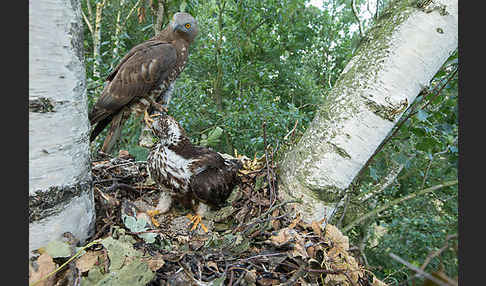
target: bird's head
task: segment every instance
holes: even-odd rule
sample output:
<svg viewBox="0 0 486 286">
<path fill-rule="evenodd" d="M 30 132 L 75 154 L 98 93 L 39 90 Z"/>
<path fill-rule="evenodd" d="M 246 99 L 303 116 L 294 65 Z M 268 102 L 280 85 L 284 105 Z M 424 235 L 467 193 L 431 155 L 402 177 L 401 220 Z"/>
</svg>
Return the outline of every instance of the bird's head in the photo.
<svg viewBox="0 0 486 286">
<path fill-rule="evenodd" d="M 189 14 L 184 12 L 175 13 L 171 22 L 172 27 L 173 31 L 177 33 L 186 40 L 190 43 L 194 40 L 198 33 L 198 25 L 196 19 Z"/>
<path fill-rule="evenodd" d="M 160 114 L 154 118 L 154 122 L 152 124 L 152 131 L 155 136 L 159 138 L 159 144 L 166 145 L 166 146 L 171 145 L 177 145 L 185 136 L 185 132 L 176 120 L 172 117 L 164 113 L 165 114 Z"/>
</svg>

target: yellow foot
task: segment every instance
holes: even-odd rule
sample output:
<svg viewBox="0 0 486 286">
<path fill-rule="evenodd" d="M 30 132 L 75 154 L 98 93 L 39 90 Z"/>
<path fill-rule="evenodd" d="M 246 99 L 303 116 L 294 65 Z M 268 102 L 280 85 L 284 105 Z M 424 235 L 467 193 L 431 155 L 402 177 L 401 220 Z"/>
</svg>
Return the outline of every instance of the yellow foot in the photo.
<svg viewBox="0 0 486 286">
<path fill-rule="evenodd" d="M 150 218 L 154 226 L 159 227 L 160 225 L 156 219 L 155 218 L 156 215 L 160 214 L 160 211 L 158 210 L 149 210 L 146 212 L 147 214 Z"/>
<path fill-rule="evenodd" d="M 193 224 L 192 228 L 191 226 L 191 231 L 195 230 L 196 229 L 198 225 L 200 225 L 204 232 L 208 232 L 208 230 L 206 226 L 200 221 L 202 221 L 202 217 L 199 215 L 195 215 L 189 214 L 185 217 L 188 217 L 190 220 L 189 224 Z"/>
<path fill-rule="evenodd" d="M 154 121 L 148 113 L 146 109 L 144 112 L 144 120 L 146 124 L 150 129 L 152 125 L 152 124 Z"/>
<path fill-rule="evenodd" d="M 152 124 L 154 121 L 152 118 L 156 117 L 161 115 L 162 114 L 157 114 L 149 115 L 146 109 L 144 112 L 144 120 L 147 126 L 150 128 L 152 127 Z"/>
</svg>

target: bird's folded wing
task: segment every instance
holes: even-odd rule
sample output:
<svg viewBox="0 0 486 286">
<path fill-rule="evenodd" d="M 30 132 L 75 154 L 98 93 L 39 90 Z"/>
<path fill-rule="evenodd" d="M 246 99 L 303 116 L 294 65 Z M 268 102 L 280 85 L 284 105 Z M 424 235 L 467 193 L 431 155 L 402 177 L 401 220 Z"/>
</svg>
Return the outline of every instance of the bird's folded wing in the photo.
<svg viewBox="0 0 486 286">
<path fill-rule="evenodd" d="M 118 111 L 135 98 L 144 96 L 154 88 L 159 86 L 163 81 L 167 79 L 170 73 L 175 67 L 177 56 L 175 48 L 170 44 L 161 42 L 149 41 L 141 44 L 133 48 L 122 60 L 112 73 L 108 77 L 109 81 L 102 94 L 96 103 L 90 115 L 91 125 Z"/>
</svg>

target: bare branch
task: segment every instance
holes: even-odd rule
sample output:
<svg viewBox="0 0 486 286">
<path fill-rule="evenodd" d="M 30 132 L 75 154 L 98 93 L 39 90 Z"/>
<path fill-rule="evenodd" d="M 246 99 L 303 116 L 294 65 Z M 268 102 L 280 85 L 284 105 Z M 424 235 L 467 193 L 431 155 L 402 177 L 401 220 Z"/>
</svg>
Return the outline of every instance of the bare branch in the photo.
<svg viewBox="0 0 486 286">
<path fill-rule="evenodd" d="M 120 0 L 120 5 L 118 13 L 117 12 L 116 27 L 114 37 L 114 46 L 112 56 L 113 60 L 114 59 L 118 56 L 119 50 L 120 39 L 119 34 L 120 36 L 122 26 L 121 23 L 121 14 L 123 10 L 123 8 L 125 4 L 125 0 Z M 111 66 L 112 70 L 114 66 L 114 61 L 112 61 Z"/>
<path fill-rule="evenodd" d="M 122 26 L 123 28 L 124 26 L 130 17 L 139 5 L 141 1 L 142 0 L 138 0 L 134 5 L 125 18 L 124 23 Z"/>
<path fill-rule="evenodd" d="M 433 258 L 439 255 L 449 246 L 448 241 L 453 238 L 457 238 L 457 232 L 456 234 L 448 235 L 447 234 L 444 246 L 440 248 L 440 249 L 429 254 L 420 268 L 421 270 L 425 270 L 426 267 L 430 262 Z"/>
<path fill-rule="evenodd" d="M 159 5 L 157 11 L 155 11 L 156 17 L 156 22 L 154 26 L 153 24 L 153 28 L 155 33 L 156 34 L 160 33 L 163 22 L 164 16 L 164 12 L 165 8 L 164 1 L 159 1 L 158 4 Z"/>
<path fill-rule="evenodd" d="M 346 226 L 342 231 L 344 233 L 348 231 L 356 225 L 365 220 L 390 207 L 392 206 L 413 198 L 417 196 L 425 194 L 439 189 L 457 184 L 459 180 L 453 180 L 455 181 L 450 181 L 425 189 L 416 192 L 408 195 L 401 198 L 396 199 L 385 204 L 381 207 L 377 208 L 363 216 L 361 216 Z"/>
<path fill-rule="evenodd" d="M 446 283 L 425 272 L 419 268 L 415 266 L 404 260 L 398 256 L 392 253 L 389 253 L 389 256 L 393 259 L 403 264 L 409 268 L 410 269 L 414 271 L 421 276 L 422 276 L 434 282 L 438 285 L 443 286 L 449 286 L 452 284 Z"/>
<path fill-rule="evenodd" d="M 357 10 L 356 4 L 356 0 L 352 0 L 352 10 L 355 17 L 358 23 L 359 29 L 359 33 L 362 38 L 363 35 L 363 25 L 358 15 L 359 15 L 358 11 Z"/>
<path fill-rule="evenodd" d="M 426 181 L 428 177 L 429 172 L 434 159 L 433 157 L 429 159 L 429 161 L 428 165 L 424 174 L 424 177 L 422 182 L 421 189 L 423 189 L 425 185 Z"/>
<path fill-rule="evenodd" d="M 86 0 L 86 4 L 89 18 L 91 20 L 93 17 L 92 6 L 91 8 L 90 0 Z"/>
<path fill-rule="evenodd" d="M 93 29 L 91 24 L 83 11 L 82 10 L 82 15 L 85 22 L 91 34 L 92 36 L 93 34 Z"/>
<path fill-rule="evenodd" d="M 375 22 L 378 18 L 380 4 L 380 0 L 376 0 L 376 10 L 374 16 Z"/>
<path fill-rule="evenodd" d="M 93 75 L 98 78 L 100 77 L 99 70 L 100 61 L 99 57 L 100 55 L 101 33 L 101 28 L 102 14 L 103 8 L 106 2 L 106 0 L 103 1 L 96 4 L 96 10 L 95 27 L 93 37 L 93 56 L 94 60 L 93 71 Z"/>
<path fill-rule="evenodd" d="M 368 193 L 359 196 L 358 198 L 361 202 L 362 203 L 366 201 L 370 198 L 383 191 L 393 183 L 403 169 L 405 165 L 406 164 L 395 164 L 391 169 L 389 173 L 381 180 L 381 182 L 376 185 L 374 190 L 373 190 Z"/>
</svg>

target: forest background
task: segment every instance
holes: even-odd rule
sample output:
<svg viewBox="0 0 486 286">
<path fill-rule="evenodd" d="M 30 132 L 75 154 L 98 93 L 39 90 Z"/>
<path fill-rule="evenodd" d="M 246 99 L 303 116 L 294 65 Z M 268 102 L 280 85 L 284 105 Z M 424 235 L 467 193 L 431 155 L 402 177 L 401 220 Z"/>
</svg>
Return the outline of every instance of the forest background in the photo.
<svg viewBox="0 0 486 286">
<path fill-rule="evenodd" d="M 382 16 L 388 5 L 394 5 L 391 0 L 315 1 L 287 0 L 208 1 L 126 0 L 82 0 L 87 88 L 90 109 L 100 94 L 106 77 L 131 47 L 151 37 L 163 28 L 177 11 L 186 11 L 197 18 L 201 32 L 191 48 L 187 67 L 177 80 L 169 111 L 182 125 L 194 144 L 209 146 L 220 152 L 234 154 L 234 150 L 249 157 L 260 156 L 265 152 L 264 129 L 268 146 L 280 146 L 278 156 L 299 139 L 354 52 L 366 35 L 366 31 Z M 391 134 L 362 171 L 352 188 L 367 203 L 348 201 L 347 209 L 360 209 L 359 213 L 368 213 L 383 206 L 384 210 L 359 224 L 345 215 L 336 216 L 336 224 L 349 236 L 363 263 L 383 281 L 392 285 L 410 278 L 414 273 L 406 266 L 390 258 L 389 251 L 429 273 L 442 270 L 450 277 L 458 277 L 457 245 L 458 211 L 457 185 L 420 195 L 401 203 L 396 203 L 397 199 L 457 178 L 458 154 L 458 54 L 456 50 L 417 99 L 405 113 Z M 141 128 L 141 118 L 130 117 L 123 131 L 121 141 L 113 152 L 122 149 L 127 150 L 139 160 L 146 160 L 148 150 L 138 145 Z M 101 146 L 106 130 L 97 140 L 92 149 L 93 152 Z"/>
</svg>

